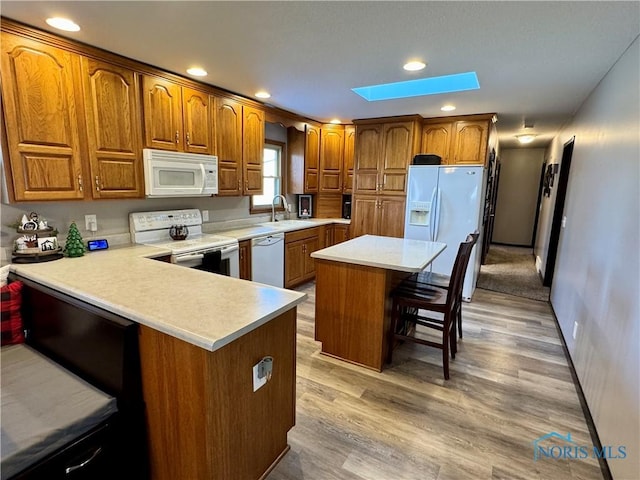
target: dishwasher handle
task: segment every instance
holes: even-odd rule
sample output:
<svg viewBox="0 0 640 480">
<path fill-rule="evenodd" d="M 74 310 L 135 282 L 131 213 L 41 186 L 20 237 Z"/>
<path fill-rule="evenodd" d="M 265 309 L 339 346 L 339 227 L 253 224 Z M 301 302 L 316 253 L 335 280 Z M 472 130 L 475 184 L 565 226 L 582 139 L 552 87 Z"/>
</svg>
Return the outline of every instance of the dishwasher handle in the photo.
<svg viewBox="0 0 640 480">
<path fill-rule="evenodd" d="M 255 238 L 252 241 L 252 246 L 267 246 L 275 244 L 279 242 L 284 241 L 284 234 L 276 234 Z"/>
</svg>

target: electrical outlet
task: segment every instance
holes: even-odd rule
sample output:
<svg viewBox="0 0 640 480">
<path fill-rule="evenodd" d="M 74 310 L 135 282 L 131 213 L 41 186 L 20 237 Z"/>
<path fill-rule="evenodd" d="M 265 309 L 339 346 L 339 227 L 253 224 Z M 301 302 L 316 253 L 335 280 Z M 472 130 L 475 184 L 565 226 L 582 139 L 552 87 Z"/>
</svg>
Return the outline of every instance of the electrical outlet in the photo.
<svg viewBox="0 0 640 480">
<path fill-rule="evenodd" d="M 574 326 L 572 336 L 575 341 L 577 335 L 578 325 L 579 325 L 577 321 L 574 321 Z"/>
<path fill-rule="evenodd" d="M 202 218 L 203 222 L 208 222 L 209 220 L 209 211 L 207 210 L 202 210 Z"/>
<path fill-rule="evenodd" d="M 93 232 L 97 231 L 97 216 L 94 214 L 90 215 L 85 215 L 85 226 L 87 231 L 89 231 Z"/>
</svg>

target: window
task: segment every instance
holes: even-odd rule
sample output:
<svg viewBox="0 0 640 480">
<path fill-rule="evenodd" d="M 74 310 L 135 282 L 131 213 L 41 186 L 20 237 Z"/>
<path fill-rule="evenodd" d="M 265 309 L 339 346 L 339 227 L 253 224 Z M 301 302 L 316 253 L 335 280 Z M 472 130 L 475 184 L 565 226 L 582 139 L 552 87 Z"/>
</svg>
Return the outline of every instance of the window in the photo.
<svg viewBox="0 0 640 480">
<path fill-rule="evenodd" d="M 282 158 L 285 143 L 267 140 L 265 142 L 263 160 L 263 195 L 253 195 L 251 198 L 251 211 L 270 211 L 273 199 L 277 195 L 283 194 L 282 187 Z M 276 204 L 276 208 L 282 210 L 282 206 L 281 202 Z"/>
</svg>

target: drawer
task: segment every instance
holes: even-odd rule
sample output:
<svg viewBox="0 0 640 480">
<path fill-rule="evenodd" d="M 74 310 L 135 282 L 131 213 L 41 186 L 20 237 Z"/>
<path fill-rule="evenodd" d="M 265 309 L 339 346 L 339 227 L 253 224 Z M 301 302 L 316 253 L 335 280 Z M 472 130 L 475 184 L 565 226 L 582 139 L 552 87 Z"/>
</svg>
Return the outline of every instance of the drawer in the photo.
<svg viewBox="0 0 640 480">
<path fill-rule="evenodd" d="M 313 237 L 316 237 L 320 235 L 320 227 L 310 227 L 312 228 L 303 229 L 285 233 L 285 243 L 288 243 L 305 239 Z"/>
</svg>

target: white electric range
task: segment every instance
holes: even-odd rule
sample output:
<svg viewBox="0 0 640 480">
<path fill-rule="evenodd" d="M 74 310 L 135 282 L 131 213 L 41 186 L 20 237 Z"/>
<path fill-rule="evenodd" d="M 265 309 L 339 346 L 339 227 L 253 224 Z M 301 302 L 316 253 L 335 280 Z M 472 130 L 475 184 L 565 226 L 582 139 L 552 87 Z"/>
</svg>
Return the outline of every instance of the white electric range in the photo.
<svg viewBox="0 0 640 480">
<path fill-rule="evenodd" d="M 200 210 L 196 209 L 141 212 L 134 212 L 129 214 L 129 222 L 131 239 L 132 243 L 157 246 L 171 251 L 171 262 L 183 266 L 239 278 L 239 245 L 238 240 L 232 237 L 202 233 L 202 218 Z M 185 226 L 188 230 L 188 234 L 185 240 L 173 240 L 170 234 L 171 228 L 176 226 Z"/>
</svg>

